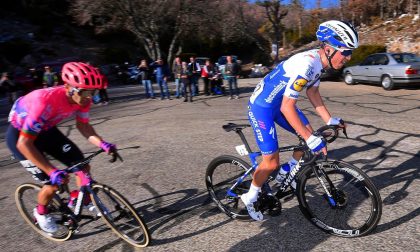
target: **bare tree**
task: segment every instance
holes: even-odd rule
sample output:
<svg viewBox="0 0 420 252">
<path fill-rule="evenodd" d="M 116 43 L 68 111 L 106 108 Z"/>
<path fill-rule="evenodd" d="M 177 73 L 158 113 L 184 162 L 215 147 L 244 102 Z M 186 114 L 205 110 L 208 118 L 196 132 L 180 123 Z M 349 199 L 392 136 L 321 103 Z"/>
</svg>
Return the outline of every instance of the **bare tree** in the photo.
<svg viewBox="0 0 420 252">
<path fill-rule="evenodd" d="M 96 1 L 84 0 L 75 0 L 71 5 L 70 12 L 78 23 L 82 25 L 93 25 L 97 33 L 118 29 L 124 29 L 134 34 L 150 58 L 155 59 L 163 57 L 165 53 L 162 47 L 162 42 L 170 41 L 168 50 L 166 54 L 168 63 L 171 61 L 175 52 L 180 50 L 180 36 L 189 29 L 189 25 L 193 26 L 197 26 L 195 16 L 200 10 L 200 5 L 204 1 L 196 0 L 162 0 L 158 1 L 150 0 L 100 0 Z"/>
<path fill-rule="evenodd" d="M 283 27 L 281 22 L 284 17 L 288 14 L 288 9 L 284 6 L 281 4 L 282 0 L 266 0 L 262 1 L 257 1 L 256 4 L 264 7 L 266 12 L 266 16 L 267 18 L 271 24 L 274 31 L 274 39 L 276 47 L 277 47 L 274 62 L 278 62 L 279 58 L 278 47 L 282 37 L 282 29 Z"/>
</svg>

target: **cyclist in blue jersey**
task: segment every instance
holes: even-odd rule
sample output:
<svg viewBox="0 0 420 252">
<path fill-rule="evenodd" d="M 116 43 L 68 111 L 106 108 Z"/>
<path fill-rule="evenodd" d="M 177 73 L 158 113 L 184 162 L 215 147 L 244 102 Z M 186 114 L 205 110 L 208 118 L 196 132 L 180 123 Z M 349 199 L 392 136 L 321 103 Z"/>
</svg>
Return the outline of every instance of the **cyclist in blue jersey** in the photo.
<svg viewBox="0 0 420 252">
<path fill-rule="evenodd" d="M 307 96 L 316 111 L 326 124 L 345 126 L 340 124 L 340 118 L 332 117 L 325 105 L 319 91 L 320 77 L 322 70 L 342 68 L 351 58 L 352 51 L 358 47 L 358 35 L 353 26 L 345 22 L 332 20 L 320 24 L 316 35 L 321 44 L 320 48 L 299 53 L 282 62 L 263 79 L 259 82 L 250 98 L 248 108 L 248 117 L 253 128 L 257 143 L 263 155 L 263 159 L 254 173 L 252 183 L 249 191 L 241 196 L 241 199 L 246 206 L 249 214 L 254 220 L 263 220 L 263 216 L 256 204 L 261 187 L 273 171 L 279 167 L 278 141 L 276 131 L 275 123 L 293 134 L 298 134 L 304 138 L 309 148 L 315 153 L 327 153 L 326 144 L 323 139 L 312 134 L 313 130 L 306 117 L 296 105 L 300 93 L 305 87 Z M 286 174 L 295 166 L 304 153 L 296 151 L 289 162 L 282 166 L 276 178 L 278 182 L 285 178 Z M 292 187 L 296 185 L 292 183 Z"/>
</svg>

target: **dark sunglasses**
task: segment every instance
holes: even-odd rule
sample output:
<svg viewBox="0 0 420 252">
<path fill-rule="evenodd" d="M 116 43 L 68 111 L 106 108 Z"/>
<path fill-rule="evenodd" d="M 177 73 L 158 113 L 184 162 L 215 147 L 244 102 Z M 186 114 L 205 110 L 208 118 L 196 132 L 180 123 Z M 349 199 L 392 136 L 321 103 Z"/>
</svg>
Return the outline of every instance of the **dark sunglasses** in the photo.
<svg viewBox="0 0 420 252">
<path fill-rule="evenodd" d="M 340 51 L 341 55 L 346 57 L 352 55 L 352 50 L 342 50 L 344 51 Z"/>
</svg>

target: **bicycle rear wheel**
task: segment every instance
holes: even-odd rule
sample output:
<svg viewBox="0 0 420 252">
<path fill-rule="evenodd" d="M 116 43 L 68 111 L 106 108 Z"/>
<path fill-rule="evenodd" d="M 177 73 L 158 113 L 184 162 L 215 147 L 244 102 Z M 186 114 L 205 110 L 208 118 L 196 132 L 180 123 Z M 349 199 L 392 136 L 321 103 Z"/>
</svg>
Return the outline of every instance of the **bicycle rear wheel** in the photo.
<svg viewBox="0 0 420 252">
<path fill-rule="evenodd" d="M 135 209 L 120 193 L 108 186 L 100 184 L 94 184 L 92 188 L 97 197 L 91 194 L 91 198 L 94 204 L 102 214 L 102 218 L 113 231 L 124 240 L 135 247 L 146 247 L 150 242 L 150 236 L 149 231 L 144 221 L 138 214 Z"/>
<path fill-rule="evenodd" d="M 360 169 L 348 163 L 341 161 L 328 160 L 316 162 L 315 167 L 309 166 L 304 169 L 299 177 L 298 184 L 298 198 L 301 210 L 307 219 L 317 227 L 329 234 L 345 237 L 356 237 L 365 235 L 372 231 L 377 225 L 380 219 L 382 211 L 382 201 L 378 190 L 368 176 Z M 318 169 L 321 173 L 320 178 L 331 193 L 332 197 L 328 197 L 323 187 L 315 174 L 313 169 Z M 329 180 L 333 185 L 334 190 L 330 188 Z"/>
<path fill-rule="evenodd" d="M 56 241 L 63 241 L 68 240 L 71 236 L 73 232 L 69 227 L 63 220 L 63 215 L 60 209 L 60 201 L 54 197 L 51 201 L 48 206 L 49 213 L 56 222 L 58 227 L 58 231 L 53 233 L 48 233 L 42 230 L 39 226 L 33 214 L 34 209 L 37 207 L 37 200 L 38 194 L 42 187 L 39 185 L 30 183 L 26 183 L 21 185 L 16 189 L 15 194 L 15 199 L 17 207 L 20 213 L 26 222 L 35 230 L 40 234 L 45 237 L 51 240 Z"/>
<path fill-rule="evenodd" d="M 245 206 L 238 196 L 247 192 L 251 184 L 252 178 L 250 175 L 240 184 L 233 191 L 237 196 L 227 195 L 228 189 L 233 186 L 238 179 L 251 167 L 248 163 L 241 159 L 233 156 L 224 155 L 216 158 L 209 163 L 206 173 L 206 183 L 207 189 L 212 199 L 217 205 L 219 209 L 232 218 L 247 220 L 250 218 Z"/>
</svg>

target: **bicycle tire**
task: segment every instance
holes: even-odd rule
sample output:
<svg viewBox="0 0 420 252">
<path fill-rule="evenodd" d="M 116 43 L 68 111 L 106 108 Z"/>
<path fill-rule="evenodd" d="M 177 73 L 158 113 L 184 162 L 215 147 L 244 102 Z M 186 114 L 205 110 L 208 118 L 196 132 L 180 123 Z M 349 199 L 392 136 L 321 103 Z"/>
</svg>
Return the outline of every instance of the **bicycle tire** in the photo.
<svg viewBox="0 0 420 252">
<path fill-rule="evenodd" d="M 245 220 L 250 220 L 251 218 L 248 213 L 245 206 L 242 202 L 239 197 L 226 196 L 227 191 L 236 181 L 240 177 L 251 167 L 247 162 L 234 156 L 225 155 L 214 158 L 207 167 L 205 181 L 207 189 L 211 198 L 216 204 L 219 209 L 231 218 Z M 252 180 L 252 176 L 250 176 L 240 184 L 234 191 L 238 196 L 248 191 Z"/>
<path fill-rule="evenodd" d="M 30 183 L 26 183 L 21 185 L 16 189 L 15 194 L 15 200 L 18 210 L 25 221 L 36 231 L 43 236 L 51 240 L 60 242 L 68 240 L 72 236 L 73 232 L 68 226 L 61 224 L 57 224 L 59 228 L 58 232 L 53 233 L 49 233 L 42 230 L 37 223 L 35 218 L 33 215 L 33 210 L 37 205 L 37 196 L 42 187 L 41 185 Z M 49 204 L 48 207 L 50 214 L 54 216 L 55 219 L 63 218 L 61 211 L 59 209 L 61 204 L 58 199 L 54 197 Z"/>
<path fill-rule="evenodd" d="M 366 235 L 375 229 L 381 217 L 382 211 L 382 201 L 378 190 L 368 176 L 360 169 L 348 163 L 341 161 L 327 160 L 329 161 L 318 161 L 314 164 L 319 168 L 322 164 L 323 169 L 337 190 L 334 194 L 335 201 L 329 202 L 328 197 L 313 170 L 313 166 L 310 165 L 304 168 L 298 178 L 298 187 L 297 192 L 300 210 L 309 221 L 317 227 L 327 233 L 343 237 L 357 237 Z M 324 176 L 322 176 L 324 182 L 328 188 L 328 183 Z"/>
<path fill-rule="evenodd" d="M 145 247 L 149 245 L 151 239 L 149 230 L 143 219 L 136 211 L 129 201 L 113 188 L 102 184 L 95 184 L 91 187 L 97 197 L 91 196 L 92 201 L 102 215 L 101 217 L 110 228 L 120 237 L 128 243 L 136 247 Z M 122 223 L 116 222 L 122 220 Z M 98 198 L 100 202 L 96 202 Z M 136 232 L 137 229 L 140 232 Z"/>
</svg>

